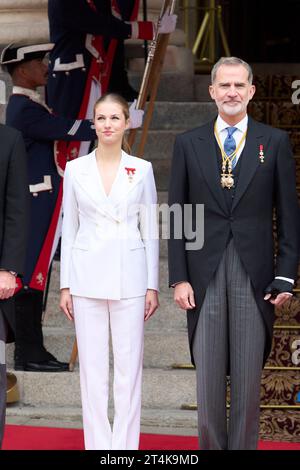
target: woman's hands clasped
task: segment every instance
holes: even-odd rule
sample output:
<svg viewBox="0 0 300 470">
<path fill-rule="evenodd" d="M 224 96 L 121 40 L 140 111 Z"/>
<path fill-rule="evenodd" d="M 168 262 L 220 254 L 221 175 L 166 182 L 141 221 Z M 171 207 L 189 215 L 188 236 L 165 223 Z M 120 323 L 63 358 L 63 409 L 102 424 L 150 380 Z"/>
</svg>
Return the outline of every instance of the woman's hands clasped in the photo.
<svg viewBox="0 0 300 470">
<path fill-rule="evenodd" d="M 159 306 L 158 296 L 158 292 L 156 290 L 148 289 L 146 294 L 145 301 L 145 309 L 144 320 L 147 321 L 153 314 Z"/>
</svg>

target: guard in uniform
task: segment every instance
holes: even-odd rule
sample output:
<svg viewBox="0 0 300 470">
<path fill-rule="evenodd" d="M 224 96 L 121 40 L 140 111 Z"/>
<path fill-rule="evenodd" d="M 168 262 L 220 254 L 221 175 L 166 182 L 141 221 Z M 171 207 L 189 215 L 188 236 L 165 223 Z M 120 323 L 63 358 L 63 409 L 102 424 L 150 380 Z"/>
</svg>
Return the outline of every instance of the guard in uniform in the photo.
<svg viewBox="0 0 300 470">
<path fill-rule="evenodd" d="M 127 38 L 153 39 L 154 27 L 153 22 L 136 22 L 139 0 L 127 0 L 126 2 L 119 0 L 121 9 L 117 0 L 65 0 L 48 0 L 48 12 L 50 32 L 50 39 L 55 45 L 50 54 L 49 76 L 48 87 L 48 103 L 55 112 L 77 119 L 82 104 L 93 81 L 100 89 L 93 102 L 108 90 L 122 94 L 128 101 L 132 101 L 134 90 L 130 89 L 124 67 L 123 48 L 120 44 Z M 116 63 L 113 67 L 113 82 L 121 85 L 114 89 L 108 87 L 114 58 Z M 122 13 L 127 21 L 122 20 Z"/>
<path fill-rule="evenodd" d="M 44 348 L 41 322 L 44 290 L 49 266 L 53 257 L 59 236 L 61 213 L 62 179 L 57 170 L 54 157 L 54 141 L 58 139 L 68 141 L 75 139 L 82 141 L 94 141 L 96 136 L 92 122 L 87 120 L 83 121 L 59 117 L 53 114 L 36 91 L 37 87 L 46 85 L 48 72 L 48 67 L 43 61 L 45 54 L 53 48 L 53 44 L 41 44 L 37 45 L 8 45 L 1 54 L 1 63 L 11 75 L 13 83 L 13 91 L 7 106 L 6 121 L 8 125 L 21 131 L 25 142 L 28 160 L 28 182 L 30 194 L 30 227 L 24 278 L 18 280 L 18 291 L 16 295 L 15 370 L 56 372 L 68 369 L 68 364 L 60 362 Z"/>
<path fill-rule="evenodd" d="M 108 86 L 108 92 L 118 93 L 125 98 L 128 102 L 132 101 L 138 97 L 138 92 L 132 88 L 129 82 L 125 62 L 125 50 L 124 39 L 119 39 L 117 45 L 114 58 L 112 65 L 109 83 Z M 140 0 L 116 0 L 115 2 L 111 2 L 113 12 L 114 10 L 117 17 L 126 22 L 135 21 L 137 17 Z M 105 40 L 106 48 L 109 45 L 111 38 L 107 37 Z M 114 4 L 117 7 L 114 9 Z"/>
<path fill-rule="evenodd" d="M 93 119 L 93 107 L 98 98 L 108 91 L 118 93 L 130 101 L 134 98 L 124 67 L 124 49 L 123 40 L 129 38 L 152 39 L 155 31 L 155 24 L 150 21 L 136 21 L 139 7 L 139 0 L 69 0 L 48 0 L 48 12 L 50 32 L 50 39 L 54 44 L 54 49 L 50 52 L 49 69 L 49 76 L 47 88 L 47 101 L 49 105 L 57 114 L 75 119 Z M 59 140 L 56 144 L 56 159 L 59 173 L 63 174 L 66 161 L 87 154 L 91 150 L 88 142 L 72 142 L 68 144 Z M 159 33 L 169 33 L 175 30 L 177 16 L 166 13 L 159 24 Z M 129 108 L 131 128 L 141 127 L 144 111 L 135 109 L 135 100 Z"/>
</svg>

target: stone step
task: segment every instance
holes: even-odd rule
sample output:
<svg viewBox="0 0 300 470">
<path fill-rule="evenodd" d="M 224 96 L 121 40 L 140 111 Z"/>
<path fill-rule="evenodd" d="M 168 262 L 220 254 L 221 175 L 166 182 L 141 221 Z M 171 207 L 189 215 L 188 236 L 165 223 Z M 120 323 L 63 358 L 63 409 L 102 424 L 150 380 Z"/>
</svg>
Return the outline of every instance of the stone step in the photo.
<svg viewBox="0 0 300 470">
<path fill-rule="evenodd" d="M 143 158 L 144 158 L 152 162 L 153 167 L 157 191 L 168 191 L 169 183 L 173 150 L 175 138 L 179 132 L 173 131 L 149 131 Z M 138 140 L 132 150 L 133 155 L 137 154 L 138 144 Z"/>
<path fill-rule="evenodd" d="M 177 134 L 182 133 L 184 130 L 150 130 L 148 134 L 143 157 L 152 162 L 155 177 L 156 185 L 158 191 L 167 191 L 169 186 L 169 182 L 171 167 L 174 143 Z M 133 155 L 138 153 L 139 134 L 137 140 L 132 150 Z"/>
<path fill-rule="evenodd" d="M 159 101 L 155 103 L 155 105 L 150 128 L 153 130 L 188 130 L 202 125 L 214 118 L 217 113 L 215 103 L 207 99 L 207 102 L 167 102 Z"/>
<path fill-rule="evenodd" d="M 82 422 L 81 407 L 71 407 L 65 406 L 61 407 L 41 406 L 23 406 L 18 404 L 8 405 L 6 412 L 6 424 L 63 428 L 82 429 Z M 141 432 L 144 433 L 193 436 L 197 436 L 197 414 L 196 410 L 167 409 L 146 409 L 142 408 L 141 419 Z M 262 409 L 260 415 L 260 439 L 277 441 L 298 442 L 299 440 L 298 430 L 299 424 L 299 411 L 282 409 L 275 410 L 271 409 Z M 108 412 L 111 421 L 112 423 L 113 411 L 110 407 Z"/>
<path fill-rule="evenodd" d="M 169 73 L 165 72 L 162 73 L 158 89 L 157 97 L 157 101 L 182 102 L 210 102 L 211 98 L 209 92 L 209 86 L 211 82 L 211 77 L 207 74 L 195 75 L 180 73 Z M 130 82 L 135 89 L 139 90 L 142 78 L 140 74 L 136 74 L 132 72 L 129 72 L 129 78 Z"/>
<path fill-rule="evenodd" d="M 19 406 L 72 407 L 81 407 L 79 373 L 77 369 L 73 372 L 49 373 L 23 372 L 16 372 L 20 395 Z M 162 369 L 144 368 L 143 375 L 142 405 L 143 409 L 177 409 L 190 407 L 196 404 L 196 374 L 194 369 L 182 370 L 166 368 Z M 297 403 L 295 384 L 295 374 L 291 377 L 290 371 L 268 371 L 264 370 L 262 378 L 261 397 L 261 405 L 270 408 L 294 407 Z M 110 405 L 112 408 L 112 390 L 113 374 L 111 370 L 110 377 Z M 289 387 L 290 393 L 275 384 L 282 383 Z"/>
<path fill-rule="evenodd" d="M 190 74 L 179 73 L 173 72 L 172 73 L 164 72 L 161 76 L 156 99 L 158 101 L 169 101 L 178 102 L 195 101 L 195 92 L 194 75 Z M 142 78 L 141 74 L 137 73 L 129 72 L 129 80 L 134 89 L 139 91 Z"/>
<path fill-rule="evenodd" d="M 206 101 L 210 101 L 211 100 L 209 92 L 209 87 L 211 83 L 211 75 L 202 74 L 200 75 L 195 75 L 194 78 L 194 85 L 195 101 L 200 102 Z"/>
<path fill-rule="evenodd" d="M 146 324 L 150 329 L 165 328 L 169 330 L 178 331 L 181 329 L 186 327 L 186 319 L 185 312 L 176 307 L 173 301 L 173 289 L 169 289 L 167 285 L 165 286 L 161 285 L 159 296 L 160 307 L 157 311 Z M 44 322 L 44 328 L 56 328 L 64 328 L 68 329 L 73 328 L 72 325 L 59 308 L 59 292 L 52 293 L 49 296 L 49 300 Z"/>
<path fill-rule="evenodd" d="M 15 372 L 18 382 L 20 394 L 19 406 L 55 406 L 81 407 L 80 397 L 79 374 L 78 369 L 73 372 L 49 373 L 23 372 Z M 195 371 L 183 370 L 182 371 L 167 369 L 145 369 L 143 375 L 143 382 L 142 405 L 144 409 L 179 409 L 183 403 L 194 403 L 196 399 L 196 394 Z M 110 383 L 112 389 L 112 375 L 111 373 Z M 112 406 L 112 399 L 109 404 Z"/>
<path fill-rule="evenodd" d="M 170 158 L 166 158 L 153 160 L 151 161 L 153 166 L 154 175 L 155 177 L 156 187 L 158 191 L 167 191 L 169 187 L 169 183 L 171 167 L 171 156 Z M 170 143 L 170 151 L 172 151 L 173 147 L 173 143 L 174 142 Z"/>
<path fill-rule="evenodd" d="M 158 199 L 158 203 L 160 204 L 167 203 L 168 201 L 168 192 L 166 191 L 158 191 L 157 195 Z"/>
<path fill-rule="evenodd" d="M 160 307 L 145 326 L 144 368 L 158 368 L 169 367 L 175 364 L 190 364 L 190 358 L 186 324 L 186 314 L 174 305 L 171 298 L 167 303 L 165 299 L 160 299 Z M 43 328 L 45 347 L 51 352 L 60 360 L 67 362 L 69 361 L 75 337 L 74 325 L 68 322 L 68 326 L 60 327 L 50 327 L 48 326 Z M 266 370 L 270 371 L 269 367 L 280 366 L 284 374 L 286 370 L 290 370 L 291 375 L 290 380 L 294 380 L 293 369 L 288 369 L 295 366 L 291 352 L 287 349 L 282 351 L 286 344 L 291 344 L 297 339 L 297 335 L 291 329 L 287 334 L 287 330 L 275 330 L 276 346 L 266 365 Z M 14 344 L 7 345 L 7 361 L 8 367 L 13 367 L 13 358 Z M 281 358 L 274 362 L 274 357 L 277 349 L 284 352 Z M 300 371 L 295 371 L 296 376 L 300 379 Z"/>
<path fill-rule="evenodd" d="M 198 103 L 189 104 L 185 103 L 181 105 L 177 103 L 173 105 L 172 103 L 159 103 L 155 111 L 153 122 L 153 126 L 148 133 L 143 157 L 152 162 L 156 169 L 160 169 L 160 172 L 168 176 L 170 168 L 169 162 L 172 157 L 174 143 L 176 135 L 201 125 L 212 119 L 215 115 L 215 107 L 213 103 Z M 138 131 L 136 141 L 132 149 L 133 154 L 137 153 L 141 135 L 141 131 Z M 158 183 L 158 189 L 161 191 L 167 190 Z M 166 159 L 168 162 L 161 162 Z M 157 175 L 159 181 L 159 175 Z"/>
<path fill-rule="evenodd" d="M 156 313 L 148 323 L 145 329 L 144 364 L 144 368 L 158 368 L 169 367 L 176 363 L 190 363 L 189 349 L 186 328 L 176 330 L 170 326 L 170 328 L 166 325 L 164 329 L 154 328 L 151 324 L 155 316 L 164 315 L 162 311 Z M 56 356 L 60 361 L 69 362 L 72 349 L 75 337 L 75 332 L 73 326 L 65 328 L 59 327 L 44 327 L 43 331 L 44 335 L 44 342 L 46 349 Z M 14 345 L 7 345 L 7 366 L 13 368 L 14 366 L 13 357 Z M 113 362 L 111 357 L 111 363 Z"/>
<path fill-rule="evenodd" d="M 153 164 L 156 160 L 160 160 L 164 159 L 167 160 L 171 160 L 173 151 L 173 147 L 176 135 L 185 131 L 181 130 L 150 130 L 148 133 L 147 140 L 145 148 L 144 158 L 152 162 Z M 134 151 L 139 141 L 140 131 L 139 131 L 137 140 L 133 148 L 133 156 L 135 153 Z"/>
<path fill-rule="evenodd" d="M 7 406 L 6 417 L 7 424 L 13 424 L 37 426 L 61 427 L 70 428 L 82 428 L 82 411 L 81 406 L 36 406 L 28 405 L 15 404 Z M 155 432 L 170 434 L 184 434 L 193 435 L 197 435 L 197 412 L 193 410 L 169 409 L 148 409 L 142 408 L 141 419 L 142 432 Z M 113 411 L 110 407 L 108 413 L 111 420 L 113 416 Z M 148 430 L 149 426 L 153 431 Z"/>
</svg>

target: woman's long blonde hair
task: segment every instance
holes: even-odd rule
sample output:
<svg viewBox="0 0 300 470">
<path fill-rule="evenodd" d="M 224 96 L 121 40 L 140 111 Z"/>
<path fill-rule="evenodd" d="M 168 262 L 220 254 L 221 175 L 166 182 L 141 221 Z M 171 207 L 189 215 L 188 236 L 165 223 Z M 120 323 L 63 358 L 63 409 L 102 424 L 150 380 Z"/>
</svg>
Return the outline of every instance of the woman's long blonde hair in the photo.
<svg viewBox="0 0 300 470">
<path fill-rule="evenodd" d="M 122 108 L 122 109 L 126 122 L 129 118 L 129 107 L 127 101 L 120 95 L 116 93 L 107 93 L 103 95 L 95 102 L 93 113 L 95 119 L 95 114 L 97 106 L 100 104 L 104 102 L 108 101 L 119 104 Z M 130 154 L 131 153 L 131 149 L 127 141 L 125 134 L 124 134 L 122 142 L 122 148 L 125 152 Z"/>
</svg>

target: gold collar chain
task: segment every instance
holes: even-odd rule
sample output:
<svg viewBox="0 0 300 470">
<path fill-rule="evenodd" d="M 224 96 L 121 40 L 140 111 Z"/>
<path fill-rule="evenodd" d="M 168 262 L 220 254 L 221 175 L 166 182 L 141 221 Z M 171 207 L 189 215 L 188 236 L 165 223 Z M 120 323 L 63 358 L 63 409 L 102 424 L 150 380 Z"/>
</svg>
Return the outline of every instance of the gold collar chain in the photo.
<svg viewBox="0 0 300 470">
<path fill-rule="evenodd" d="M 215 136 L 219 147 L 221 152 L 222 158 L 222 162 L 226 164 L 226 163 L 231 162 L 235 158 L 239 151 L 246 138 L 247 132 L 247 130 L 245 131 L 239 144 L 235 150 L 229 155 L 226 154 L 220 140 L 219 134 L 217 130 L 217 122 L 215 122 L 214 129 Z"/>
<path fill-rule="evenodd" d="M 234 158 L 235 158 L 246 138 L 247 130 L 245 131 L 239 144 L 235 150 L 229 155 L 226 154 L 221 143 L 217 128 L 216 122 L 215 121 L 214 131 L 217 142 L 221 152 L 222 158 L 222 169 L 220 182 L 223 189 L 224 188 L 231 189 L 234 185 L 234 176 L 232 173 L 232 162 Z"/>
</svg>

